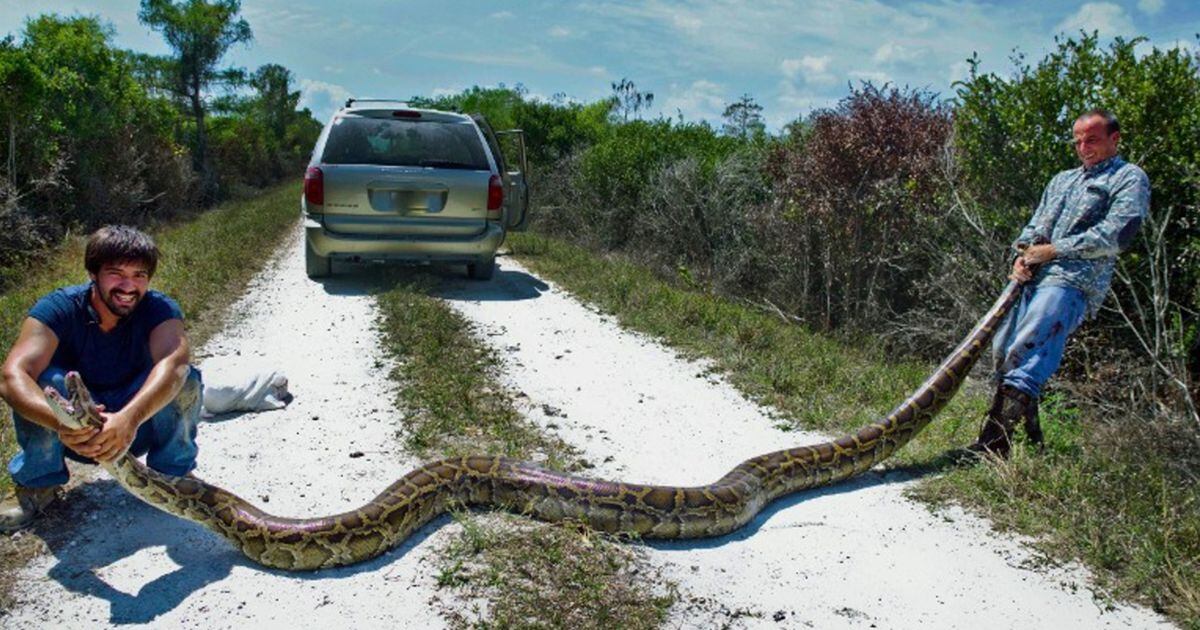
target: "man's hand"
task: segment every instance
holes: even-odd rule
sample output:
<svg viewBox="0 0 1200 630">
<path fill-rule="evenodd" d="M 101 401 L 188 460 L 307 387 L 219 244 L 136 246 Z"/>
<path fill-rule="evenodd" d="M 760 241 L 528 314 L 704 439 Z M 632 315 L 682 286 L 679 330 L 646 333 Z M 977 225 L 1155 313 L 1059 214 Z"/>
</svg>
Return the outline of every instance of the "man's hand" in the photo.
<svg viewBox="0 0 1200 630">
<path fill-rule="evenodd" d="M 112 461 L 124 454 L 132 443 L 136 435 L 138 424 L 120 412 L 112 413 L 100 412 L 105 421 L 103 427 L 79 449 L 74 449 L 81 454 L 101 462 Z"/>
<path fill-rule="evenodd" d="M 1023 250 L 1022 257 L 1027 266 L 1034 266 L 1042 264 L 1051 260 L 1056 257 L 1057 252 L 1052 244 L 1046 243 L 1047 244 L 1030 245 Z"/>
<path fill-rule="evenodd" d="M 87 427 L 77 430 L 64 427 L 57 428 L 58 436 L 65 446 L 75 452 L 88 457 L 84 452 L 87 448 L 88 443 L 100 430 L 93 427 Z"/>
<path fill-rule="evenodd" d="M 1022 256 L 1018 256 L 1014 261 L 1012 270 L 1008 278 L 1022 284 L 1031 280 L 1033 275 L 1033 269 L 1026 263 L 1026 259 Z"/>
</svg>

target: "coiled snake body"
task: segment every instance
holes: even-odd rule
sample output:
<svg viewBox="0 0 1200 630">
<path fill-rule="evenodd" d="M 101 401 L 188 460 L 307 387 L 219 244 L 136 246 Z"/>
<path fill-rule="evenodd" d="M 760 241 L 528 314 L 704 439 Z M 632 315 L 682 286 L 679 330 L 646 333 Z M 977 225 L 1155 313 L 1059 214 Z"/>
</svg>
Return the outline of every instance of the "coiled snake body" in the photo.
<svg viewBox="0 0 1200 630">
<path fill-rule="evenodd" d="M 194 477 L 171 477 L 151 470 L 128 453 L 103 467 L 129 492 L 161 510 L 198 523 L 227 538 L 249 558 L 265 566 L 286 570 L 312 570 L 363 562 L 388 550 L 454 504 L 508 509 L 547 521 L 576 520 L 600 531 L 635 533 L 645 538 L 696 538 L 722 535 L 746 525 L 767 503 L 790 493 L 835 482 L 863 472 L 892 454 L 931 421 L 957 390 L 986 347 L 996 327 L 1019 295 L 1019 284 L 1011 281 L 997 301 L 955 350 L 915 392 L 883 418 L 836 440 L 774 452 L 743 461 L 715 483 L 697 487 L 656 486 L 590 479 L 548 470 L 531 463 L 495 456 L 471 456 L 433 461 L 408 473 L 362 507 L 339 515 L 302 519 L 282 518 L 267 513 L 232 493 Z M 66 377 L 70 402 L 49 387 L 45 393 L 60 421 L 72 427 L 98 426 L 101 419 L 78 373 Z"/>
</svg>

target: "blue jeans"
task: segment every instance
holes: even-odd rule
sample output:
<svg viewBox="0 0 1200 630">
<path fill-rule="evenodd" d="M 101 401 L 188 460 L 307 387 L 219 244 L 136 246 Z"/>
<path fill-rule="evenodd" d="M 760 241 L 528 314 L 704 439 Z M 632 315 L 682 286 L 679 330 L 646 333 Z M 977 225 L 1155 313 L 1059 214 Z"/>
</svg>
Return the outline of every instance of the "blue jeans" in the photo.
<svg viewBox="0 0 1200 630">
<path fill-rule="evenodd" d="M 200 371 L 191 366 L 185 384 L 175 399 L 140 425 L 129 451 L 136 456 L 146 455 L 147 466 L 166 474 L 181 476 L 194 469 L 197 452 L 195 437 L 200 414 L 202 385 Z M 27 420 L 14 411 L 13 416 L 16 437 L 20 449 L 10 461 L 8 468 L 13 480 L 19 485 L 32 488 L 53 486 L 65 483 L 69 477 L 64 457 L 87 463 L 96 463 L 65 447 L 54 431 Z M 118 411 L 137 393 L 149 375 L 148 369 L 125 387 L 113 390 L 92 392 L 94 400 L 110 411 Z M 51 364 L 39 377 L 38 384 L 42 387 L 52 386 L 65 396 L 65 370 Z"/>
<path fill-rule="evenodd" d="M 1024 392 L 1036 400 L 1046 382 L 1059 367 L 1067 339 L 1081 323 L 1086 311 L 1086 299 L 1082 291 L 1072 287 L 1027 285 L 1023 288 L 1021 297 L 1002 323 L 993 339 L 993 352 L 996 364 L 996 377 L 999 382 Z"/>
</svg>

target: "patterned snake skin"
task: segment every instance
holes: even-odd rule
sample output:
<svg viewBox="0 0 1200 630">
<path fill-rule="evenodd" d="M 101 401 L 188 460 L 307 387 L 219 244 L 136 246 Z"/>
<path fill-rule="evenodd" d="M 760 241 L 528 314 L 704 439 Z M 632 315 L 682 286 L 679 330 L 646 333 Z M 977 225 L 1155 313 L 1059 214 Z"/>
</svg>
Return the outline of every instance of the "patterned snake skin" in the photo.
<svg viewBox="0 0 1200 630">
<path fill-rule="evenodd" d="M 472 456 L 434 461 L 408 473 L 362 507 L 342 514 L 304 519 L 281 518 L 267 513 L 232 493 L 193 477 L 172 477 L 153 471 L 128 454 L 103 466 L 127 490 L 158 509 L 198 523 L 227 538 L 249 558 L 267 567 L 299 571 L 341 566 L 365 561 L 387 551 L 453 505 L 503 508 L 548 521 L 574 519 L 600 531 L 636 533 L 644 538 L 697 538 L 723 535 L 744 526 L 768 503 L 792 492 L 836 482 L 860 473 L 883 461 L 925 427 L 953 396 L 978 358 L 985 350 L 995 328 L 1019 296 L 1019 284 L 1011 281 L 992 307 L 954 351 L 912 395 L 883 418 L 836 440 L 764 454 L 741 463 L 713 484 L 697 487 L 654 486 L 592 479 L 555 472 L 530 463 L 496 456 Z M 98 412 L 78 373 L 67 376 L 70 402 L 48 387 L 46 395 L 61 422 L 74 427 L 100 424 Z"/>
</svg>

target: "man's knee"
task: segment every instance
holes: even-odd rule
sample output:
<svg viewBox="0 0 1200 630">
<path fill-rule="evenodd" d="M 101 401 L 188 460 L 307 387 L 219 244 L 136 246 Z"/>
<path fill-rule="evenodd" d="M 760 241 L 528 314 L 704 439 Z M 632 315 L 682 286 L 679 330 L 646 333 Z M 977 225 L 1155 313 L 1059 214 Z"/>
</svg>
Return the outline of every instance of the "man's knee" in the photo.
<svg viewBox="0 0 1200 630">
<path fill-rule="evenodd" d="M 55 365 L 49 365 L 39 376 L 37 380 L 38 386 L 43 388 L 48 387 L 52 387 L 65 397 L 68 395 L 65 378 L 67 371 Z"/>
</svg>

